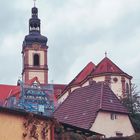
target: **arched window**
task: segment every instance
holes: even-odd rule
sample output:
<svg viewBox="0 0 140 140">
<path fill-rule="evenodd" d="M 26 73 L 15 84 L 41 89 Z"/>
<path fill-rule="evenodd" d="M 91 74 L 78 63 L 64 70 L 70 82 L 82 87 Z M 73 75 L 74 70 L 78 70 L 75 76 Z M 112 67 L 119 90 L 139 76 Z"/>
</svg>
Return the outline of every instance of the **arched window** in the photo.
<svg viewBox="0 0 140 140">
<path fill-rule="evenodd" d="M 129 89 L 129 85 L 130 84 L 126 83 L 126 93 L 128 93 L 129 95 L 130 90 Z"/>
<path fill-rule="evenodd" d="M 33 59 L 33 65 L 35 66 L 39 66 L 39 55 L 38 54 L 34 54 Z"/>
</svg>

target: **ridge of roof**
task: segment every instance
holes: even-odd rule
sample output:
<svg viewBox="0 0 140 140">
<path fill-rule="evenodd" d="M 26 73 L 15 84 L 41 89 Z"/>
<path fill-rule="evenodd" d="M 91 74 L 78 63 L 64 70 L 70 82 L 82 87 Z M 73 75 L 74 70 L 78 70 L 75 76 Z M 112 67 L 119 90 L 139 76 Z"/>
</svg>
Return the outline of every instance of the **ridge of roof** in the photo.
<svg viewBox="0 0 140 140">
<path fill-rule="evenodd" d="M 131 78 L 133 77 L 129 75 L 122 70 L 113 62 L 107 57 L 106 57 L 102 59 L 98 64 L 95 69 L 92 73 L 92 75 L 95 75 L 103 73 L 117 73 L 115 74 L 119 73 L 117 74 L 123 74 L 130 78 Z"/>
<path fill-rule="evenodd" d="M 88 76 L 86 75 L 89 75 L 91 71 L 95 68 L 95 64 L 94 63 L 90 61 L 78 74 L 70 83 L 70 85 L 74 84 L 79 83 L 85 78 Z"/>
<path fill-rule="evenodd" d="M 95 68 L 96 65 L 91 61 L 76 75 L 76 76 L 64 89 L 61 95 L 60 94 L 60 98 L 64 93 L 64 91 L 65 91 L 71 86 L 79 84 L 89 75 L 90 75 Z"/>
</svg>

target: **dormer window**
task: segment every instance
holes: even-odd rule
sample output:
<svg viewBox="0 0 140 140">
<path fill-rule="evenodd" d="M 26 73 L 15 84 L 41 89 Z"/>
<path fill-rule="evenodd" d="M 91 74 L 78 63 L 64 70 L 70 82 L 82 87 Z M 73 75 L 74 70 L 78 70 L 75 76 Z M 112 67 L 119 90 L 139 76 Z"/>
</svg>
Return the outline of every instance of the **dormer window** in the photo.
<svg viewBox="0 0 140 140">
<path fill-rule="evenodd" d="M 33 65 L 35 66 L 39 66 L 39 63 L 40 59 L 39 54 L 34 54 L 33 59 Z"/>
</svg>

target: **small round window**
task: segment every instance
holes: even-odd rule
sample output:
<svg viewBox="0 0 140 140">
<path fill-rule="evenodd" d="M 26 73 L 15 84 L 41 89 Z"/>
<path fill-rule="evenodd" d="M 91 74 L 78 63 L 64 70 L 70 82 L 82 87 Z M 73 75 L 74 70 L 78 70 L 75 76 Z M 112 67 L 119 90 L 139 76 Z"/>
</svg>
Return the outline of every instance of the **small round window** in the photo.
<svg viewBox="0 0 140 140">
<path fill-rule="evenodd" d="M 115 83 L 119 80 L 118 79 L 117 77 L 114 77 L 113 80 Z"/>
</svg>

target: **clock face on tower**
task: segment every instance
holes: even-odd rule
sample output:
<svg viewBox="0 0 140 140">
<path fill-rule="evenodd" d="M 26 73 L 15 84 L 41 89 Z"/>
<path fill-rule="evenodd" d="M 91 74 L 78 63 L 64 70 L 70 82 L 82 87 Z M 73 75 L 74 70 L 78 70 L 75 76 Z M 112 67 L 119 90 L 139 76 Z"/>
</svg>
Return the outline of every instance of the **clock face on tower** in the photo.
<svg viewBox="0 0 140 140">
<path fill-rule="evenodd" d="M 33 49 L 37 51 L 38 50 L 41 48 L 41 45 L 37 44 L 33 44 Z"/>
</svg>

